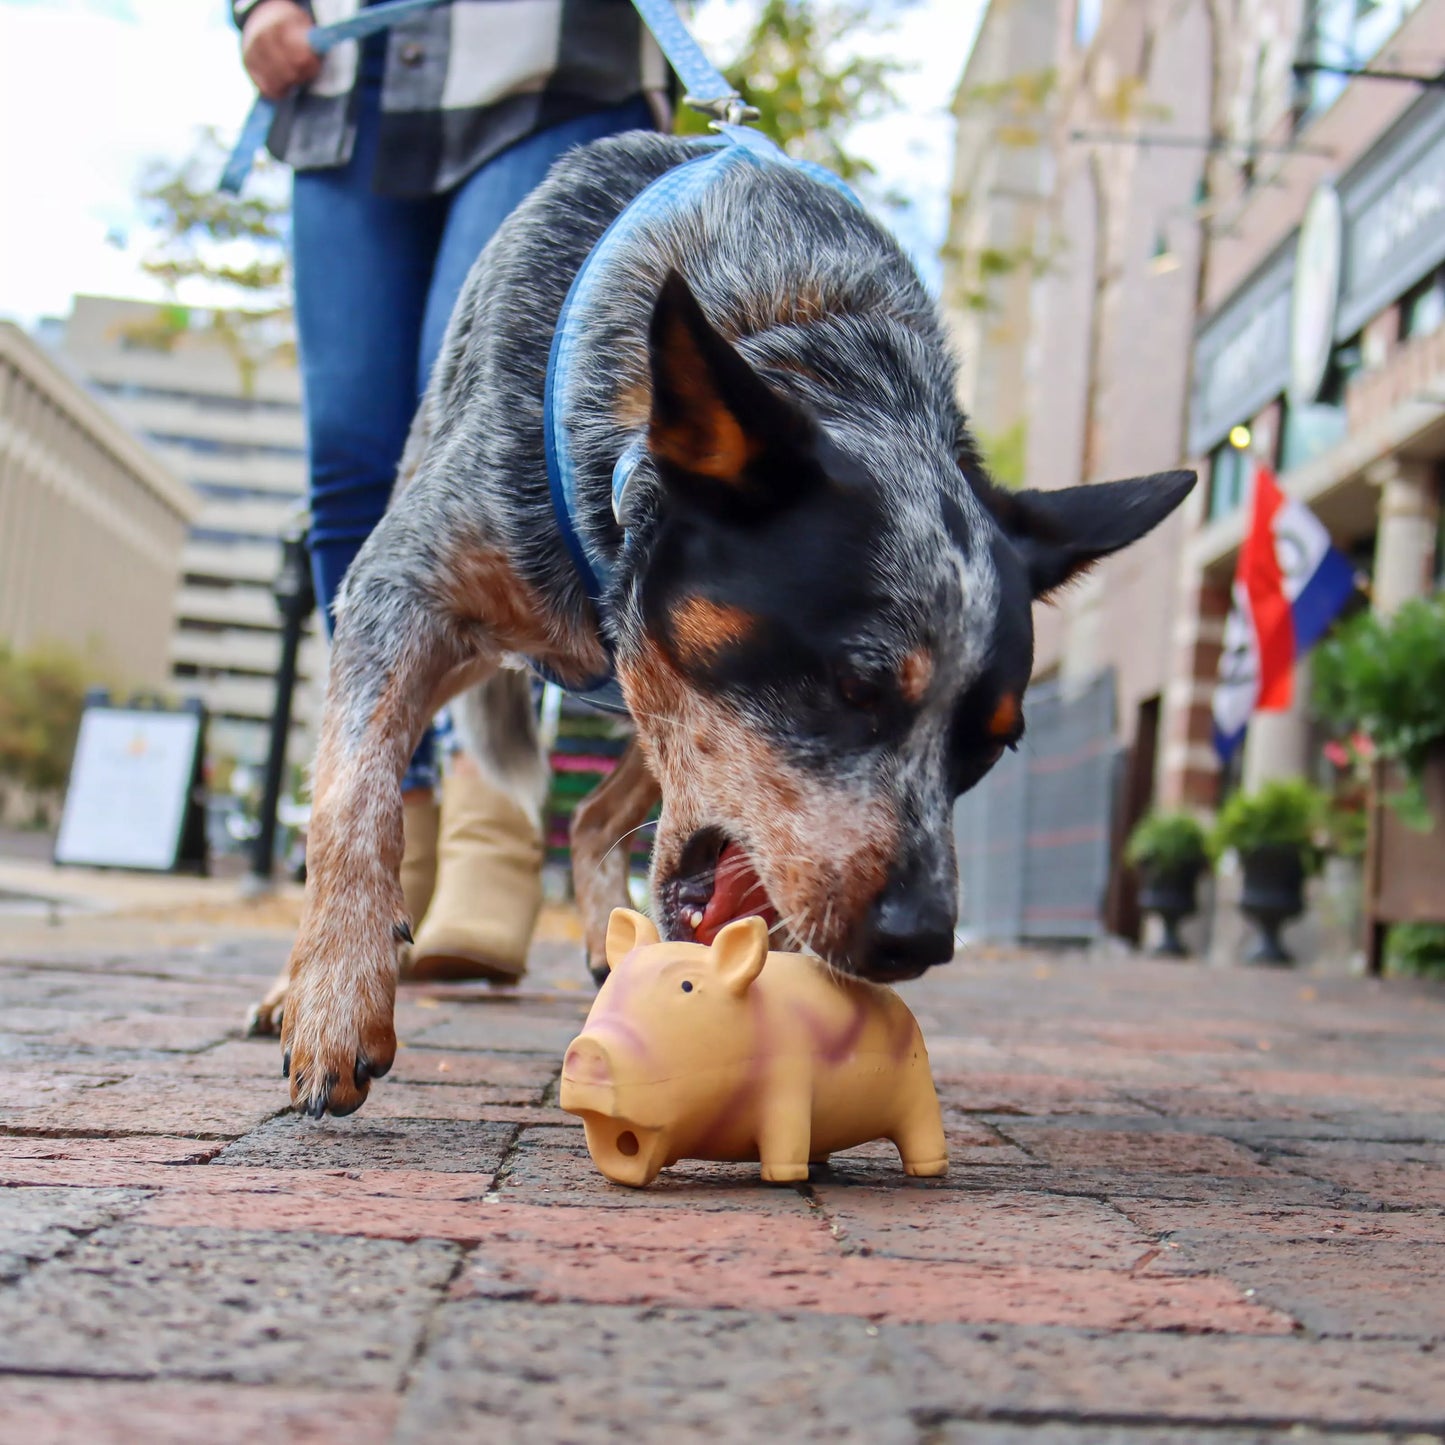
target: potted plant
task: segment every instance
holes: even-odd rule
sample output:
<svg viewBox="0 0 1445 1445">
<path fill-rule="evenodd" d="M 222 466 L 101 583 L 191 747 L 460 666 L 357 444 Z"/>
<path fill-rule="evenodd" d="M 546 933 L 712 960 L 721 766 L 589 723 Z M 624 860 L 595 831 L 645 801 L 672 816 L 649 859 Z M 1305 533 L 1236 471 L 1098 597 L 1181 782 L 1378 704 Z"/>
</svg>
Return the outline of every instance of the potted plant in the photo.
<svg viewBox="0 0 1445 1445">
<path fill-rule="evenodd" d="M 1155 952 L 1157 956 L 1179 958 L 1188 953 L 1178 935 L 1179 923 L 1197 910 L 1197 880 L 1209 861 L 1208 837 L 1199 820 L 1185 812 L 1151 812 L 1133 829 L 1125 847 L 1125 861 L 1140 873 L 1139 907 L 1158 914 L 1164 928 L 1163 938 Z"/>
<path fill-rule="evenodd" d="M 1386 949 L 1387 973 L 1427 978 L 1445 981 L 1445 925 L 1434 923 L 1398 924 L 1390 929 Z"/>
<path fill-rule="evenodd" d="M 1244 870 L 1241 909 L 1255 924 L 1260 935 L 1248 961 L 1285 965 L 1293 961 L 1278 939 L 1282 924 L 1304 912 L 1304 878 L 1318 869 L 1323 855 L 1317 840 L 1324 816 L 1324 798 L 1318 790 L 1302 778 L 1267 782 L 1254 794 L 1235 793 L 1221 810 L 1211 837 L 1216 851 L 1234 850 Z"/>
<path fill-rule="evenodd" d="M 1314 703 L 1319 716 L 1349 738 L 1348 747 L 1356 752 L 1365 750 L 1398 767 L 1406 788 L 1391 800 L 1404 819 L 1423 832 L 1432 825 L 1424 787 L 1428 772 L 1445 770 L 1445 594 L 1408 601 L 1387 619 L 1363 612 L 1342 625 L 1315 651 L 1312 668 Z"/>
</svg>

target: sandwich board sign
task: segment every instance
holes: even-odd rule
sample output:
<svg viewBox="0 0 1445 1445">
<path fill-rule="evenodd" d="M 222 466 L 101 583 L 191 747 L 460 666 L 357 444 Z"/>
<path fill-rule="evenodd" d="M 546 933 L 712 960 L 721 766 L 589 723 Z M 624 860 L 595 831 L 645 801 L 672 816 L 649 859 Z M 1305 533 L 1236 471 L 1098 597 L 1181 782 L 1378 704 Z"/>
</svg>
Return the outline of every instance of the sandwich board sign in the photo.
<svg viewBox="0 0 1445 1445">
<path fill-rule="evenodd" d="M 83 714 L 54 854 L 56 864 L 155 871 L 206 871 L 202 772 L 205 716 L 199 705 L 176 711 L 99 702 L 88 705 Z"/>
</svg>

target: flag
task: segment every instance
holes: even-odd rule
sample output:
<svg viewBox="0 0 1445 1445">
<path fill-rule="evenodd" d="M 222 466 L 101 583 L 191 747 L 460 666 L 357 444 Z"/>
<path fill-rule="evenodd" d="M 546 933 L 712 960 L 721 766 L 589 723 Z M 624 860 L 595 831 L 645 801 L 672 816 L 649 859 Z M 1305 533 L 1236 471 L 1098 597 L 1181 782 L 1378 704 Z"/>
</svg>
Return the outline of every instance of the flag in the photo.
<svg viewBox="0 0 1445 1445">
<path fill-rule="evenodd" d="M 1221 756 L 1227 760 L 1242 739 L 1252 712 L 1286 710 L 1292 702 L 1294 664 L 1324 633 L 1355 591 L 1354 571 L 1346 557 L 1333 546 L 1326 528 L 1305 505 L 1284 495 L 1270 469 L 1258 464 L 1255 471 L 1251 524 L 1240 550 L 1213 704 L 1215 744 Z"/>
</svg>

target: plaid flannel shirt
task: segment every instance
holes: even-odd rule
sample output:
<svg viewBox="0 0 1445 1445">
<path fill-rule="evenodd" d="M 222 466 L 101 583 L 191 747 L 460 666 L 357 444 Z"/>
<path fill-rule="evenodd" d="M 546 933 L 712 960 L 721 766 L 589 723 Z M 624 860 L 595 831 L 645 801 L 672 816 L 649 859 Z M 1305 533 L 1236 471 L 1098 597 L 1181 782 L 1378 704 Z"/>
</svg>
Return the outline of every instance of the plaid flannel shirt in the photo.
<svg viewBox="0 0 1445 1445">
<path fill-rule="evenodd" d="M 489 159 L 525 136 L 583 114 L 647 94 L 661 128 L 667 125 L 670 75 L 660 51 L 629 0 L 446 0 L 406 19 L 386 31 L 380 138 L 373 187 L 379 194 L 420 197 L 448 190 Z M 317 79 L 282 102 L 267 141 L 270 154 L 298 170 L 345 165 L 354 145 L 356 89 L 361 70 L 361 45 L 351 40 L 327 52 Z M 304 5 L 319 23 L 331 23 L 356 13 L 363 0 L 312 0 Z M 231 0 L 232 17 L 239 27 L 261 0 Z"/>
</svg>

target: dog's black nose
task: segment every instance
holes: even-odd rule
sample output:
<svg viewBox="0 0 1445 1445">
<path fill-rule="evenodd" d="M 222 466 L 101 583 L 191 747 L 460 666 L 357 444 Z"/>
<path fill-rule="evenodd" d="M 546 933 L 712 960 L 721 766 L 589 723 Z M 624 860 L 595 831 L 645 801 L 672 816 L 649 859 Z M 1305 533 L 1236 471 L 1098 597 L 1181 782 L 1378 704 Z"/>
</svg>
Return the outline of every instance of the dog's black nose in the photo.
<svg viewBox="0 0 1445 1445">
<path fill-rule="evenodd" d="M 868 977 L 885 981 L 916 977 L 930 967 L 951 960 L 955 949 L 956 905 L 952 896 L 901 879 L 890 882 L 871 908 L 864 970 Z"/>
</svg>

